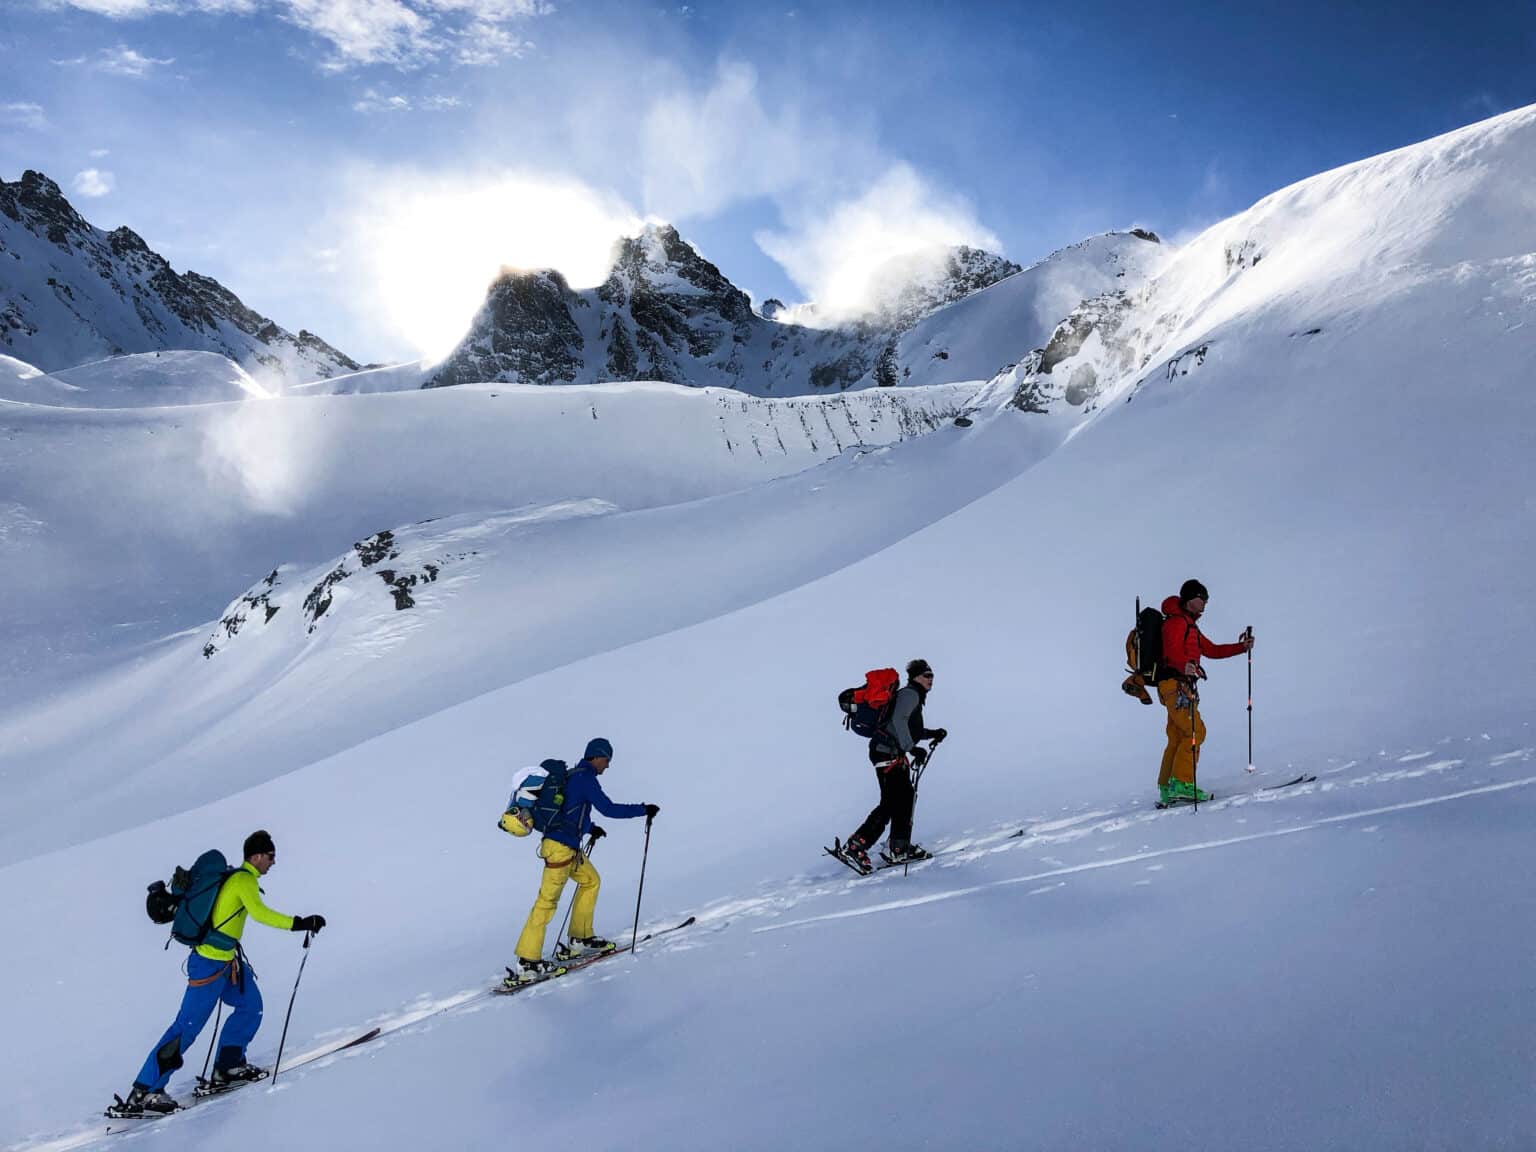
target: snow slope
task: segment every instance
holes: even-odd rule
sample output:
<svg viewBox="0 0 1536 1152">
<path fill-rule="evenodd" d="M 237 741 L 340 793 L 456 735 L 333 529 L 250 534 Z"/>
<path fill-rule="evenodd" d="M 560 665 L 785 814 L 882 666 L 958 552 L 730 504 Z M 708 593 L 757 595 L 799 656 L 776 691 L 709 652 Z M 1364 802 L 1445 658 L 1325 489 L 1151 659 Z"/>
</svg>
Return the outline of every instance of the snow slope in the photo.
<svg viewBox="0 0 1536 1152">
<path fill-rule="evenodd" d="M 977 1147 L 1517 1148 L 1536 1119 L 1529 969 L 1535 740 L 1529 727 L 1530 565 L 1536 555 L 1529 366 L 1536 351 L 1536 218 L 1529 210 L 1536 108 L 1298 184 L 1194 241 L 1127 308 L 1110 347 L 1094 329 L 1069 356 L 1132 364 L 1075 403 L 1045 387 L 1045 413 L 1019 412 L 1001 380 L 973 422 L 687 503 L 679 476 L 702 467 L 668 439 L 671 501 L 616 515 L 588 505 L 485 524 L 502 538 L 480 581 L 434 580 L 431 618 L 385 649 L 376 598 L 339 602 L 301 642 L 286 611 L 204 659 L 202 629 L 144 662 L 131 715 L 99 684 L 6 725 L 5 746 L 35 749 L 93 722 L 123 750 L 117 782 L 85 757 L 51 780 L 68 749 L 3 762 L 6 794 L 61 846 L 60 810 L 109 835 L 48 853 L 8 826 L 0 897 L 31 930 L 0 952 L 0 984 L 26 1043 L 0 1053 L 0 1079 L 23 1087 L 1 1130 L 18 1141 L 78 1132 L 162 1029 L 179 980 L 138 907 L 139 886 L 201 848 L 267 825 L 283 847 L 266 889 L 276 906 L 330 917 L 304 976 L 290 1042 L 303 1047 L 375 1022 L 405 1024 L 384 1041 L 167 1123 L 148 1143 L 406 1148 L 572 1140 L 598 1148 Z M 657 801 L 641 923 L 699 915 L 695 930 L 512 1001 L 470 999 L 506 962 L 538 876 L 531 849 L 492 827 L 515 768 L 603 733 L 619 750 L 605 783 L 616 799 Z M 1212 662 L 1201 782 L 1224 798 L 1195 812 L 1149 810 L 1163 717 L 1118 693 L 1120 651 L 1134 596 L 1160 597 L 1192 574 L 1213 590 L 1206 630 L 1221 641 L 1254 624 L 1255 778 L 1246 775 L 1243 662 Z M 818 845 L 853 828 L 874 796 L 861 746 L 837 726 L 831 699 L 866 667 L 916 655 L 939 670 L 928 718 L 952 732 L 922 784 L 918 833 L 944 855 L 924 867 L 855 882 Z M 269 729 L 309 713 L 338 728 L 365 719 L 379 735 L 280 776 L 265 762 Z M 619 936 L 633 913 L 641 830 L 610 820 L 598 928 Z M 296 941 L 252 928 L 249 949 L 275 1006 L 297 966 Z M 443 679 L 461 703 L 396 727 L 399 692 Z M 260 661 L 271 642 L 300 674 L 215 684 L 226 656 Z M 400 560 L 471 548 L 469 519 L 423 529 Z M 592 647 L 550 649 L 521 623 L 546 611 Z M 316 525 L 365 487 L 305 486 Z M 179 712 L 223 703 L 197 720 L 202 760 L 181 759 Z M 178 651 L 211 682 L 207 701 L 187 700 Z M 291 575 L 290 596 L 339 557 L 334 547 Z M 531 635 L 527 669 L 513 677 L 501 648 Z M 344 397 L 348 422 L 400 397 Z M 29 432 L 80 416 L 28 409 Z M 1259 793 L 1307 767 L 1316 785 Z M 462 398 L 483 421 L 492 388 Z M 254 1053 L 271 1058 L 274 1011 Z M 518 1107 L 535 1082 L 549 1107 Z"/>
<path fill-rule="evenodd" d="M 83 412 L 28 406 L 7 411 L 15 448 L 0 463 L 13 518 L 32 527 L 0 538 L 24 626 L 15 628 L 4 656 L 11 710 L 0 770 L 37 801 L 4 814 L 4 854 L 121 828 L 177 793 L 185 806 L 223 793 L 210 768 L 225 757 L 222 718 L 245 703 L 272 707 L 274 720 L 255 725 L 266 745 L 264 779 L 497 684 L 758 600 L 855 559 L 955 507 L 1018 471 L 1020 446 L 1047 434 L 1019 426 L 1003 445 L 977 454 L 975 475 L 935 481 L 902 515 L 883 515 L 889 474 L 873 448 L 932 433 L 964 406 L 975 385 L 772 402 L 665 385 L 625 384 L 583 388 L 499 386 L 122 412 Z M 395 594 L 371 572 L 336 591 L 342 603 L 371 592 L 355 620 L 337 608 L 317 636 L 291 628 L 312 588 L 351 556 L 352 545 L 384 530 L 416 542 L 416 561 L 444 567 L 444 584 L 423 591 L 421 612 L 398 613 Z M 417 630 L 442 596 L 481 620 L 477 642 L 492 645 L 493 675 L 452 631 L 431 630 L 407 644 L 410 659 L 438 669 L 426 684 L 399 678 L 393 659 L 376 662 L 381 680 L 336 669 L 347 653 L 382 656 Z M 283 586 L 272 602 L 290 607 L 256 643 L 254 623 L 214 661 L 202 655 L 219 618 L 230 618 L 246 589 L 277 570 Z M 185 758 L 193 785 L 162 790 L 141 780 L 138 770 Z M 826 460 L 855 479 L 839 499 L 822 494 L 831 478 L 800 471 Z M 806 540 L 791 550 L 756 518 L 797 520 Z M 118 797 L 125 775 L 160 798 L 141 809 Z M 356 697 L 313 714 L 307 703 L 330 685 Z M 761 481 L 789 477 L 786 495 L 764 495 Z M 547 592 L 562 585 L 573 591 L 566 612 Z M 57 800 L 77 796 L 106 823 Z M 44 776 L 28 770 L 43 755 L 51 766 Z M 656 560 L 657 536 L 676 534 Z M 538 610 L 506 612 L 509 598 Z M 585 514 L 572 522 L 560 509 L 575 505 Z M 957 428 L 953 454 L 969 451 Z"/>
<path fill-rule="evenodd" d="M 1136 293 L 1171 257 L 1171 250 L 1146 232 L 1099 235 L 1051 255 L 1041 262 L 924 318 L 901 337 L 896 346 L 896 362 L 903 382 L 921 384 L 952 380 L 988 379 L 1047 342 L 1056 326 L 1083 302 L 1110 292 Z"/>
</svg>

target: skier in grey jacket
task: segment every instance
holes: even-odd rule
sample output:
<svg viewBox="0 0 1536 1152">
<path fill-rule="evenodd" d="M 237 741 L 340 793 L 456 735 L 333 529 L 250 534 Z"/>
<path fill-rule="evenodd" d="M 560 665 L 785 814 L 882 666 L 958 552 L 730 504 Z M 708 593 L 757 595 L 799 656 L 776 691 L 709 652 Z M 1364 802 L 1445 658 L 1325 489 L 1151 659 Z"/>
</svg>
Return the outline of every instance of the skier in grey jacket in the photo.
<svg viewBox="0 0 1536 1152">
<path fill-rule="evenodd" d="M 876 771 L 881 799 L 857 831 L 848 840 L 842 850 L 866 871 L 872 866 L 867 852 L 890 824 L 889 842 L 882 855 L 888 864 L 929 858 L 930 853 L 911 841 L 914 789 L 911 767 L 923 768 L 930 751 L 919 746 L 920 741 L 931 740 L 934 747 L 948 735 L 946 729 L 929 729 L 924 726 L 923 706 L 934 682 L 933 670 L 925 659 L 913 659 L 907 666 L 908 683 L 896 693 L 886 722 L 869 742 L 869 757 Z"/>
</svg>

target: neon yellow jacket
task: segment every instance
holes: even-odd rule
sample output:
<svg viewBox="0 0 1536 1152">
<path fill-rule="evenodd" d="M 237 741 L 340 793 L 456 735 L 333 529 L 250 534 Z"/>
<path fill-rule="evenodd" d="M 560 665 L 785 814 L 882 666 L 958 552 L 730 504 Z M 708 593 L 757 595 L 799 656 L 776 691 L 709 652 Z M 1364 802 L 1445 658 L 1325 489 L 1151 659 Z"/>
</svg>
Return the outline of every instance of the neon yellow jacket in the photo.
<svg viewBox="0 0 1536 1152">
<path fill-rule="evenodd" d="M 259 875 L 254 866 L 247 861 L 242 868 L 231 874 L 222 886 L 214 906 L 211 922 L 213 928 L 237 940 L 241 938 L 248 914 L 267 926 L 281 930 L 292 930 L 294 917 L 280 913 L 266 906 L 262 898 L 258 883 Z M 218 961 L 229 961 L 236 955 L 234 949 L 221 949 L 206 943 L 196 947 L 195 952 L 208 959 Z"/>
</svg>

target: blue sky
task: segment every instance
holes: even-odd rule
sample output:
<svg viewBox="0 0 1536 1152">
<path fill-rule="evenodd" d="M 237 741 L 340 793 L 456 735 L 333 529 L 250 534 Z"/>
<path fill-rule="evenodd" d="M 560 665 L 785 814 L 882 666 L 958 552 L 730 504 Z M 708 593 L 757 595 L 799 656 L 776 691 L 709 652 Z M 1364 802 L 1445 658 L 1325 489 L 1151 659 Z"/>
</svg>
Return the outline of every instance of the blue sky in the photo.
<svg viewBox="0 0 1536 1152">
<path fill-rule="evenodd" d="M 1536 101 L 1536 5 L 1417 4 L 1155 4 L 1084 0 L 1069 5 L 928 3 L 674 4 L 523 0 L 0 0 L 0 177 L 45 170 L 94 224 L 132 226 L 177 267 L 211 274 L 287 328 L 309 327 L 359 359 L 404 359 L 452 341 L 499 264 L 558 264 L 578 282 L 595 278 L 613 234 L 649 215 L 668 219 L 755 298 L 856 302 L 857 271 L 915 244 L 965 241 L 995 245 L 1023 264 L 1096 232 L 1141 225 L 1178 239 L 1302 177 Z"/>
</svg>

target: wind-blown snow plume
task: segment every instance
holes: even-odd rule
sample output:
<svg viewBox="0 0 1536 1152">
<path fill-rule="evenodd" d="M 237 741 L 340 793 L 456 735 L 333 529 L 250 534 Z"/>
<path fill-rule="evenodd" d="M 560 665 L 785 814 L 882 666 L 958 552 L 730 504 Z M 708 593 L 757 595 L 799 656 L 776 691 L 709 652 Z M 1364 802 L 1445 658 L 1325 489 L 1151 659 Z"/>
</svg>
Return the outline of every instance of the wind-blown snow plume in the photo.
<svg viewBox="0 0 1536 1152">
<path fill-rule="evenodd" d="M 815 304 L 814 314 L 795 314 L 793 320 L 823 324 L 856 318 L 881 303 L 882 271 L 894 260 L 917 265 L 911 268 L 920 281 L 924 260 L 932 264 L 931 274 L 938 275 L 949 247 L 963 244 L 999 252 L 1001 241 L 976 219 L 973 209 L 961 199 L 939 192 L 907 164 L 896 164 L 860 196 L 839 203 L 828 212 L 801 211 L 792 215 L 788 231 L 758 233 L 759 246 L 782 265 Z"/>
</svg>

